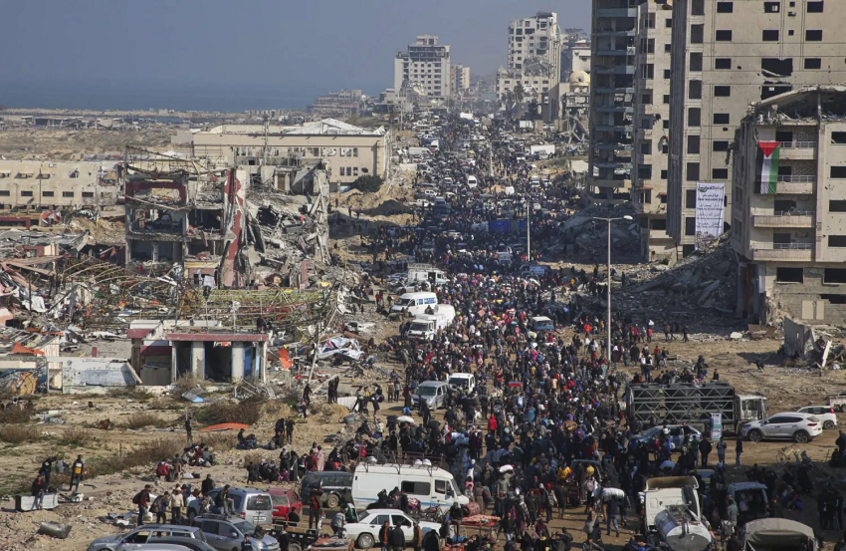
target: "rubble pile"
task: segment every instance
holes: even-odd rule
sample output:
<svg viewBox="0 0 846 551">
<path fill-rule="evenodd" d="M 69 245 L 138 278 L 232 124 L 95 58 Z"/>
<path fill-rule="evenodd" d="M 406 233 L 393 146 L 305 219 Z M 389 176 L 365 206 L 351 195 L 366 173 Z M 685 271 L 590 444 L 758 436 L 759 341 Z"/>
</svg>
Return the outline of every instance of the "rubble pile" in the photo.
<svg viewBox="0 0 846 551">
<path fill-rule="evenodd" d="M 634 218 L 634 209 L 628 204 L 610 208 L 602 206 L 593 206 L 579 211 L 571 216 L 561 227 L 559 231 L 563 238 L 563 243 L 556 248 L 560 252 L 568 251 L 571 255 L 582 256 L 587 256 L 595 260 L 605 259 L 607 252 L 607 222 L 597 218 L 620 218 L 611 224 L 611 247 L 616 259 L 620 260 L 620 255 L 630 255 L 639 251 L 640 231 L 636 221 L 622 219 L 625 215 Z"/>
<path fill-rule="evenodd" d="M 734 253 L 725 234 L 718 243 L 696 255 L 690 256 L 671 268 L 661 265 L 655 265 L 627 272 L 627 278 L 632 276 L 637 283 L 615 292 L 614 305 L 626 309 L 643 311 L 645 315 L 660 316 L 663 321 L 674 319 L 706 318 L 704 310 L 725 314 L 734 314 L 733 306 L 736 302 L 737 266 Z M 697 316 L 694 312 L 703 312 Z"/>
</svg>

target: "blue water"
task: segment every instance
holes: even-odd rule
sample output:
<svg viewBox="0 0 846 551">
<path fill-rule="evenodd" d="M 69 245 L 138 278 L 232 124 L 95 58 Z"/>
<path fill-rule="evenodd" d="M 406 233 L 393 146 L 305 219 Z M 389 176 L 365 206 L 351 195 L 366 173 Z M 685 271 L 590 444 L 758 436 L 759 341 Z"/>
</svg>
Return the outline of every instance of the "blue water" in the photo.
<svg viewBox="0 0 846 551">
<path fill-rule="evenodd" d="M 0 106 L 12 108 L 74 109 L 83 110 L 138 110 L 161 109 L 233 112 L 280 109 L 291 110 L 307 108 L 317 96 L 328 91 L 324 89 L 278 89 L 266 86 L 253 86 L 246 84 L 237 87 L 231 84 L 187 85 L 178 82 L 168 83 L 116 83 L 109 81 L 64 83 L 47 81 L 22 83 L 7 81 L 0 89 Z"/>
</svg>

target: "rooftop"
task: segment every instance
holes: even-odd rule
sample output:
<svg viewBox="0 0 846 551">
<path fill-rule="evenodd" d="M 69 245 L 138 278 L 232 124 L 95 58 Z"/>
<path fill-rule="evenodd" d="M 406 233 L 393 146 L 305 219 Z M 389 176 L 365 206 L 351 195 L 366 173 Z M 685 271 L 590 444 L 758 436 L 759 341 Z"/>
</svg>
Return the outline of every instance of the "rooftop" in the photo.
<svg viewBox="0 0 846 551">
<path fill-rule="evenodd" d="M 352 125 L 336 119 L 329 118 L 314 122 L 295 126 L 272 125 L 268 126 L 268 134 L 273 135 L 348 135 L 371 136 L 383 136 L 386 132 L 383 127 L 373 130 Z M 215 127 L 208 131 L 199 133 L 219 134 L 265 135 L 265 125 L 256 124 L 254 125 L 222 125 Z"/>
</svg>

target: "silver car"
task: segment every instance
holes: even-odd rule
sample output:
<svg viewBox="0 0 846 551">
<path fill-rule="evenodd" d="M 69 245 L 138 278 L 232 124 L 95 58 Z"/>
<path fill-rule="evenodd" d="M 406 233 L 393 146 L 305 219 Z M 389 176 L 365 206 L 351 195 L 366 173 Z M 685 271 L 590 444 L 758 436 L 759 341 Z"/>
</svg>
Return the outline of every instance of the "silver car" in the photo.
<svg viewBox="0 0 846 551">
<path fill-rule="evenodd" d="M 448 383 L 437 381 L 426 381 L 418 385 L 412 396 L 412 402 L 416 407 L 421 399 L 426 400 L 431 411 L 442 407 L 445 401 L 448 387 Z"/>
<path fill-rule="evenodd" d="M 236 517 L 225 517 L 221 515 L 205 515 L 195 517 L 192 523 L 194 527 L 201 528 L 206 537 L 209 544 L 219 551 L 230 551 L 234 549 L 241 549 L 241 545 L 244 541 L 244 535 L 249 536 L 253 551 L 280 551 L 279 542 L 272 536 L 265 534 L 261 537 L 256 537 L 256 525 Z"/>
<path fill-rule="evenodd" d="M 107 536 L 93 540 L 88 547 L 88 551 L 115 551 L 119 548 L 123 551 L 133 551 L 143 544 L 155 542 L 163 538 L 169 539 L 174 537 L 192 539 L 207 542 L 206 537 L 199 527 L 162 524 L 149 524 L 140 526 L 125 534 L 118 534 Z"/>
</svg>

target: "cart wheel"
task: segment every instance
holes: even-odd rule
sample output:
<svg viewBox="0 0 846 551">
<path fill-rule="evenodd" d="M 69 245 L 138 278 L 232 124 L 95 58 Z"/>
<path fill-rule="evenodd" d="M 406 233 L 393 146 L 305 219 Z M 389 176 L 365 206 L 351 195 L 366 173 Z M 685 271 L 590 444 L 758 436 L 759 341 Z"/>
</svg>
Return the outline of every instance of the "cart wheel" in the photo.
<svg viewBox="0 0 846 551">
<path fill-rule="evenodd" d="M 302 551 L 302 546 L 298 543 L 291 542 L 288 546 L 288 550 L 291 551 Z"/>
<path fill-rule="evenodd" d="M 330 494 L 327 498 L 327 502 L 326 504 L 327 508 L 333 509 L 338 507 L 339 505 L 340 499 L 338 495 L 334 494 Z"/>
</svg>

